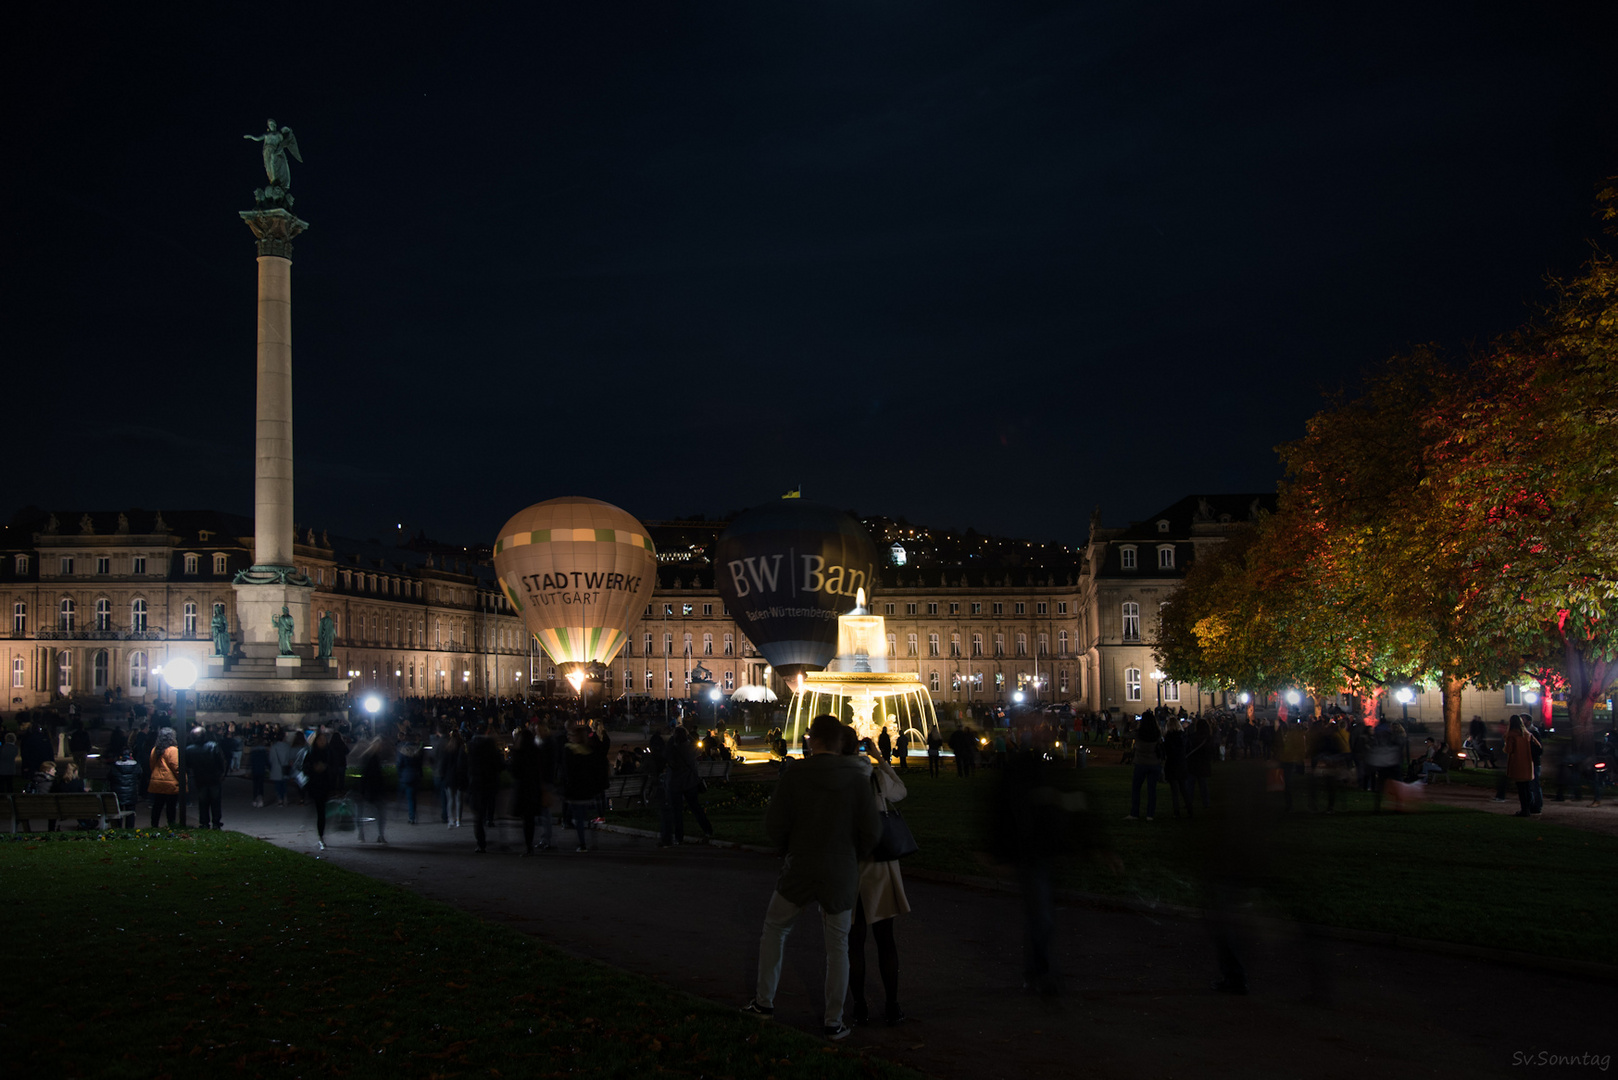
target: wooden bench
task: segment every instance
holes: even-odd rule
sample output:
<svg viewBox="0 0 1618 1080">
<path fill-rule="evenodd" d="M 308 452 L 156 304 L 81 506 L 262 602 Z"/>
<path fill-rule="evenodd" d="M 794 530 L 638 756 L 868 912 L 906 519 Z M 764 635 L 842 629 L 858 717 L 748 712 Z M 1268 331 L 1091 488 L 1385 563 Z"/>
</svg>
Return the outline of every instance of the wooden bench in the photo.
<svg viewBox="0 0 1618 1080">
<path fill-rule="evenodd" d="M 35 820 L 97 820 L 99 829 L 105 830 L 122 823 L 124 812 L 119 808 L 116 795 L 110 792 L 95 793 L 49 794 L 13 794 L 2 797 L 8 800 L 13 834 L 18 832 L 18 824 Z"/>
<path fill-rule="evenodd" d="M 651 774 L 638 772 L 611 776 L 604 795 L 607 807 L 611 810 L 614 799 L 629 799 L 641 805 L 646 805 L 646 790 Z"/>
<path fill-rule="evenodd" d="M 727 757 L 697 761 L 697 773 L 699 778 L 707 781 L 728 782 L 733 759 Z"/>
</svg>

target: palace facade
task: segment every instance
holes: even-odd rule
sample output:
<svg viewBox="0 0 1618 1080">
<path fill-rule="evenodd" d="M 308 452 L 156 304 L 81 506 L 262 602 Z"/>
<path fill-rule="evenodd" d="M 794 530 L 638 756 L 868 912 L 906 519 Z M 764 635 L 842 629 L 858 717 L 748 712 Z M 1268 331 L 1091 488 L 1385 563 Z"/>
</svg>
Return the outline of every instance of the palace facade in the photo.
<svg viewBox="0 0 1618 1080">
<path fill-rule="evenodd" d="M 1116 529 L 1093 521 L 1088 542 L 1068 558 L 1046 546 L 1036 568 L 1004 541 L 984 541 L 983 568 L 908 564 L 885 566 L 873 588 L 873 610 L 887 619 L 889 670 L 916 671 L 938 705 L 1065 701 L 1085 710 L 1132 714 L 1159 703 L 1193 712 L 1210 705 L 1234 706 L 1230 696 L 1162 679 L 1152 655 L 1158 613 L 1200 553 L 1273 504 L 1274 495 L 1188 496 L 1146 520 Z M 232 578 L 252 562 L 253 523 L 245 517 L 210 511 L 23 514 L 0 532 L 0 592 L 10 604 L 11 632 L 3 650 L 12 711 L 70 699 L 151 701 L 166 694 L 158 670 L 175 656 L 187 656 L 203 670 L 214 611 L 222 611 L 239 639 Z M 332 612 L 337 633 L 334 657 L 355 691 L 398 697 L 566 695 L 572 691 L 531 641 L 498 589 L 488 549 L 334 540 L 300 528 L 295 561 L 316 584 L 311 610 Z M 766 687 L 784 699 L 788 690 L 732 619 L 716 589 L 704 549 L 723 523 L 649 523 L 661 555 L 655 595 L 603 679 L 603 696 L 658 700 L 686 699 L 699 664 L 725 696 L 743 687 Z M 1469 695 L 1467 709 L 1492 719 L 1524 707 L 1522 690 Z M 1442 715 L 1437 693 L 1428 690 L 1409 706 L 1413 717 Z"/>
</svg>

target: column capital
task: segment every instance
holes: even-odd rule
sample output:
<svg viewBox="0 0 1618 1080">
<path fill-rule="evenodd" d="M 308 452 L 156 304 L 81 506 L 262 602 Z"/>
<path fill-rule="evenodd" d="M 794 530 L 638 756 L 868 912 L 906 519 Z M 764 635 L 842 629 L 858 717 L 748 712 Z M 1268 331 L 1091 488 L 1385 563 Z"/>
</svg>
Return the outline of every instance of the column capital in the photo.
<svg viewBox="0 0 1618 1080">
<path fill-rule="evenodd" d="M 240 216 L 252 231 L 257 240 L 258 256 L 275 256 L 290 259 L 292 252 L 292 240 L 308 228 L 308 224 L 284 208 L 264 209 L 238 212 Z"/>
</svg>

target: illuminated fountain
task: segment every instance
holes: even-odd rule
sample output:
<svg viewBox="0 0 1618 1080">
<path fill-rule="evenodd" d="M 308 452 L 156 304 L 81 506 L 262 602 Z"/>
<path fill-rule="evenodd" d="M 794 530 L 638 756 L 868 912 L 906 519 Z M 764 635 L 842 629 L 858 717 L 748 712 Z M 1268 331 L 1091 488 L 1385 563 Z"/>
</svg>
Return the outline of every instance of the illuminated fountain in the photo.
<svg viewBox="0 0 1618 1080">
<path fill-rule="evenodd" d="M 887 672 L 887 641 L 884 618 L 866 611 L 864 589 L 859 589 L 854 610 L 839 617 L 837 654 L 828 670 L 799 675 L 789 713 L 789 726 L 794 744 L 815 716 L 828 713 L 852 725 L 860 737 L 874 738 L 885 725 L 895 739 L 900 731 L 909 730 L 913 740 L 923 742 L 936 717 L 932 701 L 917 672 Z"/>
</svg>

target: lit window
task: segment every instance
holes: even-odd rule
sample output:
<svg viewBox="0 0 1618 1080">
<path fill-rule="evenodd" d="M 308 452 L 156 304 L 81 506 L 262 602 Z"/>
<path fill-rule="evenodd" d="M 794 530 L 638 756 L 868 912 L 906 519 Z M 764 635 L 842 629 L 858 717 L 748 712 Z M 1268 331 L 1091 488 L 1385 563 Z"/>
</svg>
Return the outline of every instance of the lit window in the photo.
<svg viewBox="0 0 1618 1080">
<path fill-rule="evenodd" d="M 952 633 L 950 636 L 950 656 L 958 658 L 961 654 L 961 639 L 959 633 Z"/>
<path fill-rule="evenodd" d="M 96 601 L 94 622 L 96 631 L 111 631 L 111 604 L 109 599 L 101 598 Z"/>
<path fill-rule="evenodd" d="M 58 667 L 58 685 L 64 691 L 70 691 L 73 685 L 72 654 L 70 650 L 64 650 L 59 654 Z"/>
<path fill-rule="evenodd" d="M 665 689 L 671 692 L 674 688 L 675 682 L 675 676 L 672 670 L 667 672 Z"/>
<path fill-rule="evenodd" d="M 983 637 L 981 633 L 974 633 L 972 636 L 972 656 L 979 657 L 983 655 Z"/>
<path fill-rule="evenodd" d="M 197 630 L 197 621 L 198 611 L 196 603 L 187 601 L 183 606 L 183 632 L 186 637 L 195 637 Z"/>
<path fill-rule="evenodd" d="M 1069 635 L 1066 629 L 1058 631 L 1058 649 L 1059 655 L 1064 656 L 1068 655 Z"/>
<path fill-rule="evenodd" d="M 1138 602 L 1124 602 L 1122 606 L 1122 635 L 1125 640 L 1138 641 L 1140 637 L 1140 616 Z"/>
<path fill-rule="evenodd" d="M 643 656 L 653 656 L 654 638 L 652 634 L 648 633 L 643 636 L 644 647 Z"/>
<path fill-rule="evenodd" d="M 703 655 L 708 656 L 713 655 L 713 634 L 704 632 L 702 642 Z"/>
<path fill-rule="evenodd" d="M 1173 569 L 1175 566 L 1175 549 L 1171 546 L 1165 545 L 1158 548 L 1158 569 Z"/>
<path fill-rule="evenodd" d="M 726 692 L 734 691 L 735 687 L 735 679 L 734 672 L 730 670 L 726 670 L 723 674 L 723 687 Z"/>
<path fill-rule="evenodd" d="M 12 687 L 16 689 L 24 688 L 25 684 L 26 667 L 24 658 L 15 657 L 12 663 Z"/>
<path fill-rule="evenodd" d="M 74 628 L 76 610 L 74 601 L 70 598 L 64 598 L 60 601 L 59 612 L 59 629 L 64 632 L 72 632 Z"/>
<path fill-rule="evenodd" d="M 1141 673 L 1140 669 L 1131 667 L 1126 669 L 1124 674 L 1126 701 L 1135 702 L 1142 700 Z"/>
<path fill-rule="evenodd" d="M 651 670 L 645 670 L 645 689 L 649 692 L 654 689 L 654 672 Z"/>
<path fill-rule="evenodd" d="M 674 606 L 671 604 L 664 604 L 663 609 L 663 613 L 665 618 L 674 616 Z"/>
<path fill-rule="evenodd" d="M 1040 633 L 1037 637 L 1037 641 L 1038 655 L 1045 656 L 1049 654 L 1049 641 L 1047 633 Z"/>
<path fill-rule="evenodd" d="M 1004 635 L 1001 633 L 995 633 L 993 643 L 995 657 L 1004 656 Z"/>
<path fill-rule="evenodd" d="M 193 553 L 186 553 L 183 558 L 183 563 L 184 573 L 189 574 L 195 574 L 198 572 L 200 563 L 199 556 Z"/>
<path fill-rule="evenodd" d="M 1019 632 L 1016 636 L 1016 655 L 1020 657 L 1027 655 L 1027 635 Z"/>
<path fill-rule="evenodd" d="M 1120 548 L 1120 563 L 1122 568 L 1126 570 L 1131 570 L 1136 568 L 1136 548 L 1127 546 Z"/>
<path fill-rule="evenodd" d="M 1170 703 L 1178 703 L 1180 700 L 1180 685 L 1176 682 L 1169 680 L 1164 680 L 1162 683 L 1163 697 L 1164 701 Z"/>
<path fill-rule="evenodd" d="M 887 656 L 892 657 L 896 657 L 897 653 L 896 640 L 896 633 L 889 633 L 887 636 Z"/>
<path fill-rule="evenodd" d="M 936 693 L 940 691 L 940 677 L 938 671 L 931 671 L 929 674 L 929 687 L 932 693 Z"/>
<path fill-rule="evenodd" d="M 917 641 L 918 642 L 917 634 L 911 633 L 907 635 L 907 656 L 916 656 L 918 651 Z"/>
<path fill-rule="evenodd" d="M 148 665 L 147 654 L 138 650 L 129 657 L 129 684 L 132 689 L 145 689 L 148 684 Z"/>
<path fill-rule="evenodd" d="M 734 635 L 726 632 L 723 636 L 723 654 L 727 656 L 734 656 Z"/>
<path fill-rule="evenodd" d="M 685 617 L 690 617 L 693 613 L 694 609 L 693 605 L 689 603 L 682 604 L 682 615 Z"/>
<path fill-rule="evenodd" d="M 1521 706 L 1524 704 L 1523 697 L 1523 689 L 1520 685 L 1514 684 L 1509 684 L 1504 687 L 1504 703 L 1508 706 Z"/>
<path fill-rule="evenodd" d="M 13 612 L 13 628 L 14 636 L 25 636 L 27 632 L 27 606 L 25 602 L 18 601 L 14 603 Z"/>
<path fill-rule="evenodd" d="M 147 603 L 145 599 L 136 598 L 132 603 L 131 610 L 131 630 L 135 632 L 144 632 L 147 628 Z"/>
<path fill-rule="evenodd" d="M 683 655 L 688 657 L 692 655 L 693 635 L 689 633 L 683 634 Z"/>
<path fill-rule="evenodd" d="M 939 634 L 935 633 L 928 634 L 929 651 L 928 656 L 937 657 L 940 653 L 940 641 Z"/>
</svg>

